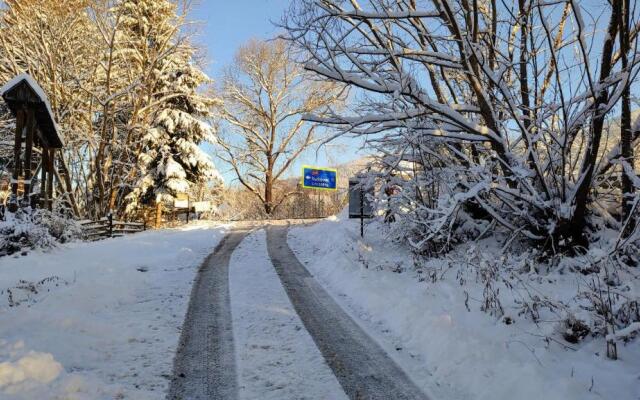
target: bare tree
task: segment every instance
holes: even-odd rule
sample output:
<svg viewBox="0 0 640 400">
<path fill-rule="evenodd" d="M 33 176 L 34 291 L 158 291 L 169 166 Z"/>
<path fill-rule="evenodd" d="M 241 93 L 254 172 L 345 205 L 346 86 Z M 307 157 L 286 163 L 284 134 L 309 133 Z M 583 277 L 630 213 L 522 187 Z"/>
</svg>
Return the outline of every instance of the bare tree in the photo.
<svg viewBox="0 0 640 400">
<path fill-rule="evenodd" d="M 286 43 L 280 40 L 265 42 L 253 40 L 238 50 L 233 66 L 227 70 L 222 84 L 221 95 L 224 104 L 219 111 L 219 116 L 226 124 L 227 136 L 222 134 L 219 143 L 222 150 L 221 159 L 230 165 L 241 184 L 258 198 L 267 214 L 272 214 L 283 201 L 296 192 L 292 191 L 278 194 L 274 193 L 274 183 L 281 179 L 301 153 L 319 141 L 316 125 L 305 123 L 301 117 L 309 112 L 322 113 L 329 107 L 339 102 L 342 92 L 336 84 L 314 80 L 292 59 Z"/>
<path fill-rule="evenodd" d="M 295 3 L 285 23 L 290 39 L 308 52 L 307 69 L 364 94 L 353 112 L 311 119 L 340 128 L 342 132 L 368 137 L 382 156 L 378 158 L 382 170 L 395 173 L 397 184 L 403 186 L 400 211 L 416 236 L 415 246 L 425 246 L 439 236 L 446 244 L 463 215 L 471 215 L 476 222 L 497 224 L 516 235 L 521 235 L 555 249 L 587 244 L 586 236 L 591 216 L 601 217 L 620 229 L 620 213 L 611 216 L 597 192 L 621 175 L 622 165 L 633 165 L 632 149 L 637 143 L 639 133 L 630 128 L 628 105 L 624 111 L 623 145 L 607 131 L 607 122 L 639 72 L 637 9 L 630 10 L 624 0 L 605 1 L 589 7 L 575 0 L 544 1 L 414 0 L 302 0 Z M 633 168 L 626 168 L 625 192 L 635 192 L 630 183 L 638 180 Z M 616 46 L 618 32 L 628 26 L 622 46 Z"/>
</svg>

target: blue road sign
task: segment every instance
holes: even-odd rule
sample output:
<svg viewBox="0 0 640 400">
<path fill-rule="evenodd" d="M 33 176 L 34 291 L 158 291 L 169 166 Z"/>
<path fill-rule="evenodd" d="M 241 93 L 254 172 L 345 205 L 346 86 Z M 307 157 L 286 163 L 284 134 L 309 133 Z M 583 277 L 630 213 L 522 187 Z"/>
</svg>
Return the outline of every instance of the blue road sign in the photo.
<svg viewBox="0 0 640 400">
<path fill-rule="evenodd" d="M 337 190 L 337 170 L 333 169 L 307 166 L 303 166 L 303 180 L 302 184 L 304 188 L 322 190 Z"/>
</svg>

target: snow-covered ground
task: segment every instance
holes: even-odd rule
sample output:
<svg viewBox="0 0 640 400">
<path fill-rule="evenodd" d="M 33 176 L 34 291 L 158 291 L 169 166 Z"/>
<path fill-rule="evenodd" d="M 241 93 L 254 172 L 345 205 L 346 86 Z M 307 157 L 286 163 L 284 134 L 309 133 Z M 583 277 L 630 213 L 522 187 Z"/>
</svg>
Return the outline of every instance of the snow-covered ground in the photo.
<svg viewBox="0 0 640 400">
<path fill-rule="evenodd" d="M 240 388 L 240 397 L 247 400 L 322 399 L 340 400 L 347 399 L 340 385 L 296 313 L 271 263 L 267 252 L 265 231 L 261 230 L 246 238 L 233 254 L 230 265 L 230 288 L 238 377 Z"/>
<path fill-rule="evenodd" d="M 202 224 L 177 229 L 146 232 L 127 237 L 92 243 L 73 243 L 48 252 L 32 252 L 26 256 L 0 258 L 0 399 L 61 399 L 70 400 L 81 399 L 160 399 L 164 396 L 194 277 L 200 264 L 224 234 L 225 227 Z"/>
<path fill-rule="evenodd" d="M 465 268 L 451 259 L 433 260 L 428 263 L 440 276 L 434 281 L 428 277 L 426 268 L 416 268 L 408 250 L 387 242 L 380 227 L 376 222 L 369 226 L 364 241 L 359 236 L 359 223 L 341 216 L 309 227 L 294 227 L 289 234 L 289 244 L 310 271 L 334 297 L 394 358 L 433 400 L 480 399 L 492 400 L 531 399 L 560 400 L 613 399 L 636 400 L 640 398 L 640 345 L 638 340 L 618 344 L 619 361 L 610 361 L 605 356 L 605 345 L 603 338 L 587 339 L 575 345 L 563 341 L 558 321 L 540 321 L 539 326 L 525 318 L 518 318 L 508 293 L 504 293 L 505 314 L 514 316 L 513 323 L 507 325 L 504 318 L 494 317 L 480 310 L 484 287 L 475 277 L 465 275 Z M 547 289 L 559 291 L 557 298 L 575 296 L 577 278 L 556 276 Z"/>
</svg>

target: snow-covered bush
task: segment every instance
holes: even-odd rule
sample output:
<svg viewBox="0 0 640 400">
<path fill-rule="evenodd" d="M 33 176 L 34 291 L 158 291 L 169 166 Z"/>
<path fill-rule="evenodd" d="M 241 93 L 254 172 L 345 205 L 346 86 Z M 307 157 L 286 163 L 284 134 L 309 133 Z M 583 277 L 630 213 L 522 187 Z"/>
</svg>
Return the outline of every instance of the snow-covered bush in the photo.
<svg viewBox="0 0 640 400">
<path fill-rule="evenodd" d="M 30 249 L 42 248 L 44 249 L 54 247 L 59 243 L 63 243 L 78 239 L 82 236 L 81 227 L 77 224 L 75 220 L 65 217 L 57 213 L 46 210 L 39 209 L 31 212 L 23 211 L 19 211 L 16 213 L 6 213 L 6 221 L 0 221 L 0 256 L 4 255 L 8 255 Z"/>
</svg>

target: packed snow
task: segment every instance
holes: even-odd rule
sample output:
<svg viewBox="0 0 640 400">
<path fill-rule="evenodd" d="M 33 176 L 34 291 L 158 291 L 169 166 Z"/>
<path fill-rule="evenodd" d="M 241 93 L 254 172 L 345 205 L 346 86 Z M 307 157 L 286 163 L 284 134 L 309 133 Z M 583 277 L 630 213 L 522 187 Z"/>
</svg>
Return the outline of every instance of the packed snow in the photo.
<svg viewBox="0 0 640 400">
<path fill-rule="evenodd" d="M 265 231 L 259 231 L 246 238 L 233 255 L 230 264 L 230 286 L 234 336 L 240 388 L 240 398 L 249 400 L 320 399 L 342 400 L 347 398 L 329 367 L 291 304 L 267 253 Z"/>
<path fill-rule="evenodd" d="M 58 399 L 72 400 L 77 399 L 158 399 L 164 397 L 194 277 L 201 262 L 212 250 L 225 232 L 226 227 L 202 224 L 175 229 L 149 232 L 92 243 L 71 243 L 46 252 L 34 251 L 26 256 L 0 258 L 0 398 L 5 400 Z"/>
<path fill-rule="evenodd" d="M 340 304 L 381 344 L 424 390 L 435 399 L 545 399 L 549 400 L 622 399 L 640 399 L 640 350 L 637 340 L 618 343 L 619 360 L 613 361 L 606 358 L 604 338 L 587 338 L 577 344 L 567 343 L 562 339 L 560 321 L 541 321 L 537 324 L 525 318 L 518 318 L 513 299 L 509 293 L 502 293 L 506 317 L 501 318 L 480 310 L 484 286 L 473 277 L 465 275 L 463 265 L 456 264 L 452 254 L 447 258 L 430 260 L 427 266 L 417 267 L 408 248 L 388 242 L 381 223 L 368 224 L 364 239 L 360 239 L 358 222 L 342 216 L 308 227 L 293 228 L 289 235 L 289 244 L 310 271 L 329 291 Z M 552 284 L 538 286 L 535 290 L 554 289 L 557 301 L 576 294 L 577 278 L 554 276 Z M 481 250 L 498 258 L 498 251 L 490 246 Z M 429 271 L 439 271 L 435 281 L 428 275 Z M 470 243 L 465 250 L 473 251 Z"/>
</svg>

